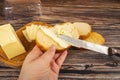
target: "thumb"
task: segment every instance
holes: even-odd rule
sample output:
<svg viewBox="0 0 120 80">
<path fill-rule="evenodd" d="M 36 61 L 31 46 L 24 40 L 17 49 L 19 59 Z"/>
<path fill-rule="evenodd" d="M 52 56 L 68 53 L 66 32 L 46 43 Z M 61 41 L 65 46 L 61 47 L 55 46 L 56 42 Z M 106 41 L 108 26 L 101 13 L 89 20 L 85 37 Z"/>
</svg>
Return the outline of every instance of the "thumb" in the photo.
<svg viewBox="0 0 120 80">
<path fill-rule="evenodd" d="M 47 60 L 48 63 L 50 63 L 54 56 L 56 51 L 56 49 L 54 45 L 52 45 L 40 58 L 44 60 Z"/>
</svg>

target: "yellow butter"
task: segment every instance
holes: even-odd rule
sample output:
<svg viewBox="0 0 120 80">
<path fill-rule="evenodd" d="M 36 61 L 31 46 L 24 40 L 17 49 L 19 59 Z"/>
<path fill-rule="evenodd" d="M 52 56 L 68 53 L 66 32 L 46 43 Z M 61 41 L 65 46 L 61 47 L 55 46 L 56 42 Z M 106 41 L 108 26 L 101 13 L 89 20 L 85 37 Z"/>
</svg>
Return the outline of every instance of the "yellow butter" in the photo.
<svg viewBox="0 0 120 80">
<path fill-rule="evenodd" d="M 7 24 L 0 26 L 0 45 L 3 50 L 6 54 L 9 59 L 10 59 L 23 53 L 26 52 L 23 45 L 22 44 L 17 36 L 17 35 L 14 30 L 12 26 L 10 24 Z"/>
<path fill-rule="evenodd" d="M 11 25 L 7 24 L 6 25 L 0 26 L 0 43 L 1 47 L 3 45 L 5 45 L 12 42 L 17 41 L 17 39 L 12 30 L 11 31 L 11 27 L 10 29 Z M 9 26 L 10 26 L 10 27 L 9 27 Z"/>
<path fill-rule="evenodd" d="M 4 51 L 9 59 L 10 59 L 21 54 L 25 52 L 25 50 L 23 46 L 20 42 L 16 41 L 15 42 L 9 43 L 5 45 L 2 46 L 3 51 Z"/>
</svg>

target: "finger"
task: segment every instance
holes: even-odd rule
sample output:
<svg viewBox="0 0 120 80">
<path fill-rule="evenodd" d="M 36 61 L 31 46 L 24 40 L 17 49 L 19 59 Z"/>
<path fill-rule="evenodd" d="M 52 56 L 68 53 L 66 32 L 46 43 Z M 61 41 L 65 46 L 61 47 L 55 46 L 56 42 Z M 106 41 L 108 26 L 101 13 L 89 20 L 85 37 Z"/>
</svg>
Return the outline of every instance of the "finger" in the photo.
<svg viewBox="0 0 120 80">
<path fill-rule="evenodd" d="M 60 53 L 56 53 L 53 58 L 55 60 L 62 54 Z"/>
<path fill-rule="evenodd" d="M 52 60 L 51 64 L 51 68 L 54 73 L 57 74 L 59 73 L 59 68 L 55 61 L 56 60 Z"/>
<path fill-rule="evenodd" d="M 30 62 L 33 61 L 43 54 L 43 53 L 36 45 L 32 50 L 27 56 L 25 60 L 26 62 Z"/>
<path fill-rule="evenodd" d="M 66 50 L 62 53 L 61 54 L 56 61 L 56 63 L 60 68 L 63 63 L 67 55 L 67 50 Z"/>
<path fill-rule="evenodd" d="M 56 51 L 56 49 L 54 45 L 53 45 L 39 58 L 41 59 L 49 61 L 47 62 L 50 63 L 54 56 Z"/>
</svg>

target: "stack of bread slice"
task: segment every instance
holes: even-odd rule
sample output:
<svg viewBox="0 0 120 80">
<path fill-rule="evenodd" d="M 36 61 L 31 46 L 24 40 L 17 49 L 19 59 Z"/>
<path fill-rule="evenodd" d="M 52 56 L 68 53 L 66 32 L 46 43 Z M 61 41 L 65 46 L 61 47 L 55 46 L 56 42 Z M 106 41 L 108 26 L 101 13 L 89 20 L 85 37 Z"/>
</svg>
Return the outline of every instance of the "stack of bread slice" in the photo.
<svg viewBox="0 0 120 80">
<path fill-rule="evenodd" d="M 51 45 L 55 45 L 57 49 L 57 51 L 61 51 L 71 47 L 71 45 L 67 42 L 59 38 L 57 35 L 61 34 L 69 36 L 73 38 L 80 39 L 88 41 L 99 44 L 104 44 L 105 40 L 103 37 L 103 36 L 96 32 L 92 32 L 92 28 L 88 23 L 80 22 L 75 22 L 73 23 L 69 22 L 57 24 L 53 26 L 50 25 L 42 22 L 33 22 L 29 23 L 24 26 L 18 30 L 16 32 L 18 37 L 22 43 L 26 51 L 26 52 L 23 53 L 23 54 L 12 57 L 12 59 L 8 59 L 7 57 L 4 57 L 6 53 L 0 48 L 0 55 L 0 59 L 7 64 L 10 65 L 17 67 L 21 66 L 26 56 L 36 44 L 37 44 L 37 45 L 42 51 L 46 51 Z M 4 56 L 1 56 L 2 55 L 4 54 Z"/>
</svg>

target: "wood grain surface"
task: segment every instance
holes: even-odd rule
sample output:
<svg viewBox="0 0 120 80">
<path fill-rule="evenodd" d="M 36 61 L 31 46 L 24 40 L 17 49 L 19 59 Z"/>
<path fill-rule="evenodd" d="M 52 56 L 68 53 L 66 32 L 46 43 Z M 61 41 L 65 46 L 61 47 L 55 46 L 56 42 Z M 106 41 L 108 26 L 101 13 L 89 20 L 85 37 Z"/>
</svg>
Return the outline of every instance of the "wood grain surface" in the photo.
<svg viewBox="0 0 120 80">
<path fill-rule="evenodd" d="M 42 0 L 42 16 L 40 17 L 40 21 L 43 21 L 48 23 L 53 24 L 64 22 L 74 22 L 78 21 L 82 22 L 86 22 L 92 25 L 93 31 L 99 32 L 101 34 L 105 37 L 106 41 L 105 45 L 107 46 L 114 47 L 120 49 L 120 0 Z M 120 63 L 120 58 L 113 56 L 115 57 L 109 57 L 103 54 L 99 54 L 99 53 L 87 50 L 80 50 L 74 49 L 70 50 L 69 49 L 69 53 L 61 69 L 59 76 L 59 80 L 120 80 L 120 66 L 119 61 Z M 20 69 L 17 69 L 11 68 L 3 63 L 1 61 L 0 66 L 0 80 L 17 80 L 17 77 L 18 79 Z M 2 8 L 3 7 L 3 3 L 2 0 L 0 2 L 0 24 L 3 24 L 9 22 L 5 20 Z M 14 26 L 16 30 L 20 28 L 23 24 L 24 25 L 22 21 L 19 21 L 19 24 L 15 24 L 15 26 Z"/>
</svg>

